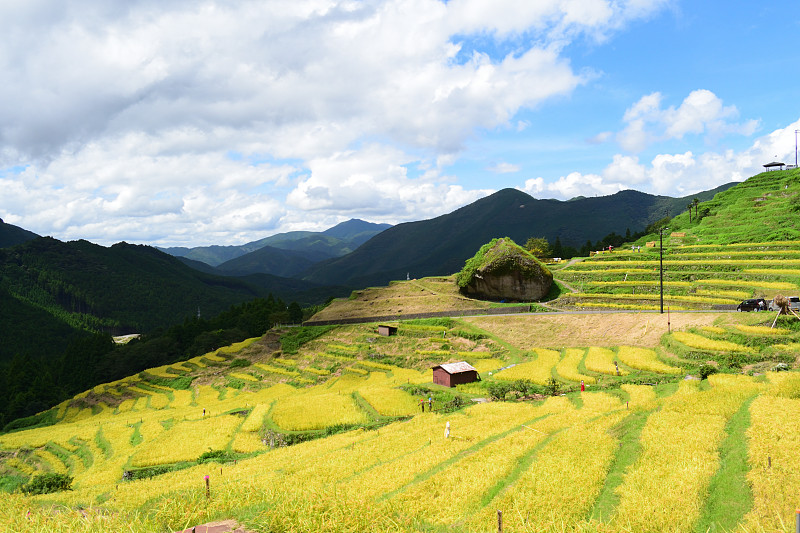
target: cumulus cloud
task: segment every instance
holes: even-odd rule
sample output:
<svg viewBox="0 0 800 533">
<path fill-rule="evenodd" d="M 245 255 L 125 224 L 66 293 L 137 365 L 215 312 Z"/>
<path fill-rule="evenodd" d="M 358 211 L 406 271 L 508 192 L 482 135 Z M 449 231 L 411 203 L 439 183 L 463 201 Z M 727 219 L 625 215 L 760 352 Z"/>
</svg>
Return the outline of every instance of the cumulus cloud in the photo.
<svg viewBox="0 0 800 533">
<path fill-rule="evenodd" d="M 764 170 L 762 165 L 776 159 L 793 165 L 795 156 L 794 131 L 800 129 L 800 119 L 793 123 L 754 140 L 751 146 L 741 151 L 727 150 L 716 152 L 712 151 L 696 154 L 691 151 L 669 154 L 657 154 L 649 162 L 641 162 L 637 156 L 616 154 L 600 174 L 583 174 L 574 172 L 547 184 L 543 178 L 527 179 L 521 189 L 536 197 L 567 199 L 577 196 L 589 196 L 609 194 L 626 189 L 634 189 L 655 194 L 679 197 L 714 188 L 724 183 L 742 181 Z"/>
<path fill-rule="evenodd" d="M 594 174 L 582 174 L 578 172 L 573 172 L 553 182 L 545 183 L 542 178 L 538 178 L 526 180 L 525 185 L 519 189 L 535 197 L 553 198 L 565 200 L 581 196 L 602 196 L 615 193 L 626 188 L 619 184 L 606 182 L 602 176 Z"/>
<path fill-rule="evenodd" d="M 649 16 L 667 4 L 667 0 L 624 0 L 618 3 L 606 0 L 538 0 L 534 2 L 519 2 L 515 0 L 496 0 L 490 3 L 480 0 L 451 0 L 448 7 L 461 32 L 485 31 L 503 35 L 525 32 L 534 29 L 546 32 L 551 39 L 562 39 L 577 32 L 584 32 L 599 40 L 606 38 L 610 31 L 618 29 L 631 20 Z"/>
<path fill-rule="evenodd" d="M 739 114 L 735 106 L 724 106 L 721 100 L 710 90 L 700 89 L 691 92 L 678 107 L 672 106 L 662 109 L 663 96 L 658 92 L 645 95 L 625 112 L 623 120 L 626 124 L 625 128 L 617 134 L 617 140 L 624 149 L 630 152 L 640 152 L 653 142 L 671 139 L 681 139 L 688 134 L 707 134 L 711 140 L 727 134 L 753 135 L 759 125 L 757 120 L 750 120 L 740 123 L 734 122 Z"/>
<path fill-rule="evenodd" d="M 355 151 L 336 153 L 329 157 L 315 159 L 309 162 L 310 174 L 302 178 L 295 188 L 287 195 L 287 205 L 305 211 L 352 216 L 363 214 L 380 219 L 391 219 L 396 222 L 412 220 L 434 216 L 460 207 L 492 192 L 491 190 L 465 190 L 460 186 L 447 183 L 441 178 L 439 169 L 430 169 L 423 178 L 413 179 L 409 176 L 408 167 L 413 161 L 397 150 L 383 145 L 374 144 Z"/>
<path fill-rule="evenodd" d="M 666 0 L 548 0 L 537 2 L 462 0 L 378 0 L 371 2 L 340 0 L 161 2 L 146 0 L 104 3 L 28 1 L 0 3 L 0 72 L 0 171 L 4 218 L 39 232 L 66 238 L 84 237 L 108 244 L 118 239 L 165 244 L 239 242 L 261 236 L 252 233 L 326 224 L 344 216 L 374 216 L 392 222 L 438 215 L 487 194 L 489 190 L 466 190 L 442 169 L 453 163 L 475 133 L 499 128 L 523 130 L 531 123 L 516 118 L 520 110 L 534 108 L 553 97 L 568 94 L 588 78 L 573 69 L 563 49 L 581 35 L 601 41 L 635 19 L 649 16 L 663 7 Z M 471 38 L 488 37 L 489 47 L 472 46 Z M 507 41 L 514 51 L 497 55 Z"/>
</svg>

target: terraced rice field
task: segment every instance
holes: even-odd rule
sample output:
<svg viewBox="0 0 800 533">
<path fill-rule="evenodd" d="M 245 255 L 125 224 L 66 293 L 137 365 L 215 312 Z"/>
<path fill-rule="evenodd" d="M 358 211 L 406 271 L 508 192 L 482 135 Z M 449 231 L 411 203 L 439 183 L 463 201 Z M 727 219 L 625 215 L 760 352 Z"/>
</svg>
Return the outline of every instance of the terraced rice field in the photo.
<svg viewBox="0 0 800 533">
<path fill-rule="evenodd" d="M 773 298 L 776 294 L 793 295 L 800 293 L 800 243 L 793 241 L 707 245 L 682 245 L 679 240 L 667 238 L 663 253 L 663 285 L 664 305 L 674 309 L 698 309 L 733 308 L 744 299 L 754 297 Z M 642 248 L 641 253 L 624 249 L 598 254 L 555 272 L 556 279 L 566 282 L 577 291 L 560 299 L 560 306 L 648 309 L 660 308 L 661 290 L 659 248 Z"/>
<path fill-rule="evenodd" d="M 119 414 L 65 424 L 39 439 L 62 443 L 75 479 L 75 490 L 54 497 L 67 505 L 89 505 L 89 517 L 97 504 L 114 509 L 108 525 L 123 515 L 129 531 L 174 529 L 209 519 L 222 509 L 235 516 L 243 509 L 264 507 L 264 512 L 249 513 L 245 522 L 255 530 L 342 531 L 448 527 L 464 531 L 488 531 L 496 527 L 496 510 L 503 510 L 505 531 L 690 531 L 706 512 L 707 489 L 720 468 L 719 448 L 729 419 L 745 405 L 752 420 L 746 447 L 754 504 L 737 519 L 745 531 L 780 529 L 792 519 L 800 480 L 793 467 L 799 446 L 776 445 L 781 440 L 796 441 L 792 421 L 800 404 L 784 394 L 800 388 L 800 381 L 773 374 L 762 380 L 738 376 L 712 376 L 706 388 L 693 381 L 671 390 L 639 385 L 628 387 L 629 401 L 604 393 L 582 393 L 580 406 L 560 396 L 538 404 L 492 402 L 449 414 L 424 413 L 373 431 L 353 431 L 269 451 L 250 430 L 260 425 L 230 414 L 203 418 L 196 408 L 182 415 L 192 420 L 163 419 L 164 410 L 143 411 L 144 422 L 133 427 Z M 195 457 L 210 446 L 217 449 L 227 443 L 240 450 L 262 450 L 232 465 L 203 464 L 155 477 L 120 483 L 121 472 L 131 462 L 152 464 Z M 645 414 L 636 458 L 620 481 L 612 511 L 599 520 L 590 514 L 605 489 L 620 447 L 620 428 L 634 412 Z M 0 508 L 6 523 L 18 524 L 15 513 L 32 511 L 32 518 L 17 531 L 30 531 L 44 519 L 33 503 L 52 497 L 6 498 Z M 81 460 L 71 438 L 94 440 L 99 425 L 110 448 L 108 456 L 99 447 L 85 447 L 92 461 Z M 0 437 L 3 449 L 34 442 L 39 429 Z M 55 453 L 44 450 L 36 455 L 54 471 L 65 468 Z M 205 501 L 203 476 L 210 476 L 212 500 Z M 268 401 L 252 411 L 259 419 L 270 411 Z M 68 525 L 74 518 L 68 513 L 49 518 Z M 132 444 L 132 432 L 141 431 L 142 443 Z M 183 450 L 173 458 L 164 456 L 170 448 Z M 136 514 L 144 505 L 151 511 L 146 515 Z M 266 399 L 254 394 L 249 400 Z M 449 438 L 443 435 L 449 422 Z M 773 469 L 765 469 L 768 457 Z"/>
<path fill-rule="evenodd" d="M 290 356 L 241 351 L 223 350 L 212 366 L 194 368 L 193 373 L 227 372 L 214 383 L 205 377 L 188 389 L 172 389 L 156 381 L 132 380 L 89 390 L 72 404 L 57 406 L 63 420 L 53 426 L 0 435 L 1 466 L 24 477 L 38 471 L 62 472 L 74 477 L 73 491 L 51 495 L 0 499 L 0 518 L 21 532 L 33 532 L 47 521 L 52 531 L 100 531 L 104 527 L 133 531 L 174 531 L 221 516 L 235 517 L 253 531 L 435 531 L 439 528 L 477 533 L 497 530 L 497 510 L 503 511 L 504 531 L 591 532 L 667 531 L 692 532 L 703 523 L 751 531 L 773 531 L 792 523 L 800 481 L 793 466 L 800 458 L 795 420 L 800 394 L 800 373 L 772 371 L 760 377 L 714 373 L 705 381 L 682 379 L 712 356 L 758 358 L 779 352 L 779 346 L 797 343 L 800 332 L 785 319 L 777 332 L 756 321 L 757 315 L 729 315 L 737 320 L 715 322 L 695 313 L 696 326 L 667 334 L 658 322 L 631 314 L 606 321 L 604 345 L 564 346 L 558 326 L 538 338 L 544 346 L 514 332 L 530 330 L 537 317 L 464 319 L 439 330 L 413 326 L 396 338 L 377 338 L 369 326 L 344 326 L 312 341 Z M 459 389 L 467 406 L 449 413 L 438 399 L 435 412 L 419 412 L 419 398 L 448 392 L 431 386 L 426 351 L 445 360 L 456 360 L 477 350 L 482 355 L 471 359 L 485 380 Z M 472 403 L 468 398 L 488 396 L 492 384 L 517 384 L 521 379 L 544 387 L 555 379 L 568 394 L 535 401 Z M 724 484 L 744 506 L 723 516 L 715 513 L 709 488 Z M 736 483 L 728 481 L 726 446 L 733 446 L 744 467 Z M 54 515 L 38 504 L 47 502 L 86 509 L 82 519 L 67 512 Z M 251 376 L 240 389 L 226 386 L 237 373 Z M 221 454 L 220 463 L 197 461 L 210 450 Z M 232 365 L 245 352 L 254 358 L 251 366 Z M 733 423 L 739 423 L 737 444 L 730 445 Z M 205 498 L 205 476 L 209 476 L 210 498 Z M 124 472 L 134 472 L 136 479 L 123 481 Z M 303 376 L 313 377 L 313 383 L 301 384 Z"/>
</svg>

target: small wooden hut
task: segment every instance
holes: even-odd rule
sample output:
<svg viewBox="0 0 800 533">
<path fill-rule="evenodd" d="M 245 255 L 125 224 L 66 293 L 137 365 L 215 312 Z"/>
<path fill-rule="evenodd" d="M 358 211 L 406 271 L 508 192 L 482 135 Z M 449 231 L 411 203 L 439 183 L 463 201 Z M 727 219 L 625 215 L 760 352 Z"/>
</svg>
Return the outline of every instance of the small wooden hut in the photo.
<svg viewBox="0 0 800 533">
<path fill-rule="evenodd" d="M 433 374 L 433 383 L 450 387 L 455 387 L 456 385 L 474 382 L 479 380 L 479 376 L 476 369 L 466 362 L 447 363 L 435 366 L 432 370 Z"/>
<path fill-rule="evenodd" d="M 384 325 L 378 325 L 378 331 L 379 335 L 386 336 L 392 336 L 397 334 L 398 329 L 396 326 Z"/>
</svg>

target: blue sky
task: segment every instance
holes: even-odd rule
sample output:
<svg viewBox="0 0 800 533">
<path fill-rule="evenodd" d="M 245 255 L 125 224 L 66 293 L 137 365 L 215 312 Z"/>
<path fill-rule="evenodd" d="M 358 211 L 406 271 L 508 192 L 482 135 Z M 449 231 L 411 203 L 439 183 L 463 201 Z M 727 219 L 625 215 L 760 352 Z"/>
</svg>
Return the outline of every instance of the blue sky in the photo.
<svg viewBox="0 0 800 533">
<path fill-rule="evenodd" d="M 89 9 L 79 0 L 34 0 L 0 4 L 0 73 L 0 216 L 4 221 L 65 240 L 83 238 L 105 245 L 120 241 L 164 245 L 238 244 L 289 230 L 321 230 L 353 217 L 391 224 L 439 216 L 507 186 L 544 198 L 604 195 L 628 188 L 681 197 L 751 176 L 772 159 L 795 163 L 794 131 L 800 128 L 798 56 L 800 12 L 796 2 L 693 2 L 677 0 L 493 0 L 417 0 L 175 1 L 135 0 L 102 3 Z"/>
</svg>

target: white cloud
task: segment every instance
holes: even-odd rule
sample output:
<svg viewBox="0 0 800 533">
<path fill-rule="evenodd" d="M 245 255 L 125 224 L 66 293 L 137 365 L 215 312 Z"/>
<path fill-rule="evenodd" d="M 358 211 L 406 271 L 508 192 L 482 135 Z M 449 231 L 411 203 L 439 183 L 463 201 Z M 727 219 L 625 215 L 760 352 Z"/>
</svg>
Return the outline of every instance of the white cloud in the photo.
<svg viewBox="0 0 800 533">
<path fill-rule="evenodd" d="M 577 172 L 573 172 L 561 178 L 555 182 L 548 184 L 548 190 L 556 192 L 558 197 L 567 199 L 582 195 L 585 196 L 601 196 L 616 193 L 624 188 L 617 184 L 605 182 L 601 176 L 590 174 L 583 175 Z"/>
<path fill-rule="evenodd" d="M 586 142 L 590 144 L 596 145 L 605 143 L 613 137 L 614 133 L 609 131 L 605 131 L 597 134 L 587 139 Z"/>
<path fill-rule="evenodd" d="M 604 179 L 611 182 L 615 182 L 634 187 L 646 181 L 647 176 L 645 167 L 639 163 L 638 158 L 617 154 L 614 155 L 612 163 L 604 169 L 603 174 Z"/>
<path fill-rule="evenodd" d="M 667 4 L 666 0 L 639 0 L 618 2 L 606 0 L 542 0 L 523 2 L 512 0 L 496 0 L 490 3 L 482 0 L 451 0 L 448 5 L 451 16 L 460 32 L 475 32 L 482 31 L 504 35 L 525 32 L 532 28 L 541 31 L 547 31 L 550 37 L 556 39 L 578 32 L 584 32 L 598 39 L 602 39 L 611 31 L 621 27 L 632 19 L 647 17 Z"/>
<path fill-rule="evenodd" d="M 734 122 L 739 114 L 735 106 L 724 106 L 721 100 L 711 91 L 702 89 L 692 91 L 677 108 L 672 106 L 662 110 L 661 104 L 664 96 L 657 92 L 644 96 L 625 112 L 623 120 L 626 124 L 625 128 L 617 134 L 617 140 L 624 149 L 630 152 L 640 152 L 653 142 L 671 139 L 681 139 L 688 134 L 700 135 L 705 134 L 713 140 L 727 134 L 752 135 L 758 127 L 758 121 L 750 120 L 740 123 Z"/>
<path fill-rule="evenodd" d="M 521 171 L 521 166 L 517 164 L 514 164 L 506 162 L 502 162 L 493 165 L 486 169 L 490 172 L 500 174 L 511 173 L 515 173 Z"/>
<path fill-rule="evenodd" d="M 626 188 L 618 184 L 606 182 L 602 176 L 591 174 L 582 174 L 578 172 L 573 172 L 550 183 L 545 183 L 543 179 L 539 178 L 526 180 L 525 185 L 522 190 L 535 197 L 554 198 L 565 200 L 580 196 L 601 196 L 615 193 Z"/>
<path fill-rule="evenodd" d="M 461 186 L 442 183 L 438 170 L 430 169 L 425 179 L 410 179 L 407 166 L 415 162 L 395 149 L 387 146 L 374 144 L 355 151 L 336 153 L 329 157 L 309 161 L 310 175 L 303 178 L 287 197 L 287 206 L 303 210 L 329 214 L 366 214 L 392 223 L 435 216 L 460 207 L 492 192 L 488 190 L 465 191 Z"/>
<path fill-rule="evenodd" d="M 753 175 L 764 171 L 763 165 L 775 159 L 793 165 L 795 156 L 794 131 L 800 128 L 800 119 L 785 127 L 772 132 L 755 140 L 750 147 L 739 152 L 730 149 L 719 152 L 708 151 L 697 155 L 691 151 L 673 154 L 658 154 L 645 164 L 640 162 L 638 157 L 618 154 L 614 155 L 612 162 L 605 167 L 600 175 L 573 172 L 551 183 L 546 183 L 543 178 L 528 179 L 521 189 L 534 196 L 567 199 L 577 196 L 588 196 L 607 194 L 630 188 L 653 194 L 680 197 L 711 189 L 728 182 L 742 181 Z"/>
<path fill-rule="evenodd" d="M 698 166 L 693 155 L 690 151 L 683 154 L 659 154 L 651 161 L 651 167 L 648 172 L 651 189 L 654 193 L 661 194 L 666 194 L 675 191 L 680 193 L 685 192 L 685 188 L 686 184 L 690 183 L 693 176 L 692 170 Z"/>
<path fill-rule="evenodd" d="M 539 177 L 538 178 L 526 179 L 524 186 L 520 189 L 533 196 L 537 196 L 541 193 L 546 190 L 546 186 L 543 178 Z"/>
<path fill-rule="evenodd" d="M 434 0 L 392 0 L 367 4 L 318 0 L 292 2 L 180 3 L 162 11 L 151 4 L 132 2 L 129 10 L 89 10 L 71 2 L 48 18 L 46 38 L 30 38 L 42 30 L 18 25 L 20 14 L 12 9 L 0 24 L 6 45 L 0 48 L 0 64 L 5 64 L 2 100 L 21 103 L 0 109 L 0 140 L 24 154 L 36 157 L 104 135 L 134 130 L 152 132 L 196 128 L 214 140 L 213 130 L 228 128 L 238 132 L 236 143 L 266 132 L 268 140 L 260 148 L 283 157 L 313 157 L 308 148 L 331 149 L 330 142 L 292 149 L 297 132 L 333 133 L 340 150 L 362 135 L 380 135 L 413 145 L 453 151 L 478 127 L 490 128 L 506 122 L 521 107 L 532 106 L 551 96 L 568 92 L 582 81 L 548 44 L 530 43 L 525 50 L 495 60 L 479 52 L 462 65 L 451 61 L 459 46 L 451 41 L 454 34 L 503 26 L 504 10 L 495 8 L 480 28 L 460 19 L 461 3 L 444 4 Z M 526 24 L 547 23 L 531 14 Z M 272 131 L 277 139 L 292 134 L 287 143 L 269 138 Z M 563 7 L 554 3 L 546 15 Z"/>
<path fill-rule="evenodd" d="M 444 171 L 478 133 L 496 128 L 522 131 L 531 123 L 517 118 L 520 110 L 536 108 L 551 98 L 566 95 L 589 78 L 574 70 L 563 50 L 580 35 L 601 40 L 633 21 L 662 9 L 664 0 L 547 0 L 540 2 L 461 0 L 380 0 L 362 3 L 350 0 L 190 1 L 131 0 L 123 3 L 25 1 L 0 3 L 0 73 L 0 180 L 3 186 L 2 215 L 32 230 L 65 238 L 90 238 L 106 245 L 119 239 L 162 244 L 236 242 L 302 224 L 315 228 L 345 214 L 393 222 L 439 215 L 488 194 L 488 190 L 466 190 Z M 465 47 L 475 37 L 491 42 L 486 47 Z M 499 171 L 514 170 L 513 162 L 496 167 Z M 1 169 L 26 165 L 23 173 Z"/>
</svg>

